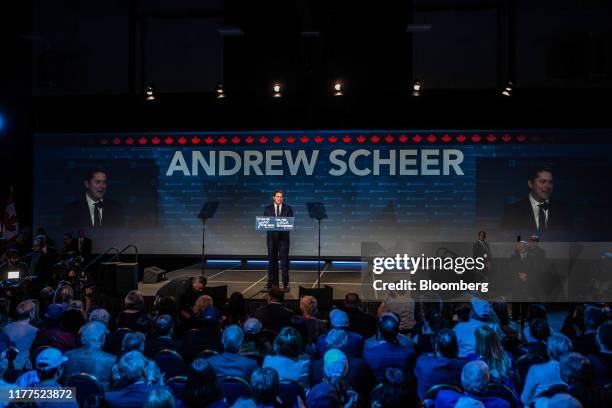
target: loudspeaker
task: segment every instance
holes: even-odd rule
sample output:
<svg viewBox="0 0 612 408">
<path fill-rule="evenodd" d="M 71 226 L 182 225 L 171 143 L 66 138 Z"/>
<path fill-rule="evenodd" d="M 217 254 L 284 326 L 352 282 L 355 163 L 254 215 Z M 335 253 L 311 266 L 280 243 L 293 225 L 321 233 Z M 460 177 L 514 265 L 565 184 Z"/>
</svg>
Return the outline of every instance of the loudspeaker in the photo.
<svg viewBox="0 0 612 408">
<path fill-rule="evenodd" d="M 116 291 L 123 295 L 127 294 L 129 291 L 138 289 L 138 263 L 118 263 L 116 271 Z"/>
<path fill-rule="evenodd" d="M 166 270 L 160 268 L 155 266 L 150 266 L 152 267 L 144 268 L 143 283 L 156 283 L 166 279 L 165 274 L 166 274 Z"/>
<path fill-rule="evenodd" d="M 299 298 L 308 295 L 315 297 L 317 299 L 317 303 L 318 309 L 323 310 L 330 310 L 333 305 L 333 287 L 326 285 L 321 288 L 305 288 L 301 286 L 299 288 Z"/>
<path fill-rule="evenodd" d="M 102 293 L 105 293 L 112 297 L 117 296 L 124 296 L 130 291 L 138 288 L 138 263 L 109 262 L 100 263 L 97 273 L 97 277 L 96 281 Z"/>
</svg>

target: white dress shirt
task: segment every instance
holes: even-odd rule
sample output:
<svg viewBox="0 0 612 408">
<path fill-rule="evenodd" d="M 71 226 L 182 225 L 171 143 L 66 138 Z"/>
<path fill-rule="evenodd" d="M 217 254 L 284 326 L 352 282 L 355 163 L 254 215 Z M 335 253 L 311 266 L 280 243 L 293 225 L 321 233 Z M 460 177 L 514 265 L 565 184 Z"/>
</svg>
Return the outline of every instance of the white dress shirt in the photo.
<svg viewBox="0 0 612 408">
<path fill-rule="evenodd" d="M 540 209 L 539 205 L 544 203 L 548 203 L 548 199 L 542 203 L 541 203 L 536 200 L 530 195 L 529 194 L 529 198 L 532 208 L 536 225 L 536 226 L 539 230 L 540 226 L 539 221 L 539 213 Z M 547 208 L 544 212 L 546 218 L 545 222 L 545 225 L 548 225 L 549 221 L 549 211 Z"/>
<path fill-rule="evenodd" d="M 89 210 L 91 219 L 91 227 L 95 226 L 95 213 L 96 209 L 95 204 L 99 201 L 95 201 L 90 198 L 88 194 L 86 194 L 86 198 L 88 205 Z M 98 211 L 100 211 L 100 223 L 102 223 L 103 213 L 103 208 L 102 208 Z M 104 200 L 100 200 L 101 203 Z"/>
<path fill-rule="evenodd" d="M 280 216 L 282 209 L 282 204 L 278 204 L 274 203 L 275 207 L 275 216 Z"/>
</svg>

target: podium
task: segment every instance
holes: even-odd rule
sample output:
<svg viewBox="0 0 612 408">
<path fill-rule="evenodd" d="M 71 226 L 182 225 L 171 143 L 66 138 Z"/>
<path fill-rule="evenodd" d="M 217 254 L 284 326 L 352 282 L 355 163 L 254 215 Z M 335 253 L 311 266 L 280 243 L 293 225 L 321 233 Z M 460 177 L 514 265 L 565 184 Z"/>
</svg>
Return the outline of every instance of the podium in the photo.
<svg viewBox="0 0 612 408">
<path fill-rule="evenodd" d="M 256 231 L 264 231 L 272 233 L 272 256 L 269 262 L 273 272 L 273 280 L 272 285 L 278 287 L 279 285 L 279 278 L 278 267 L 279 259 L 278 255 L 279 249 L 279 234 L 283 232 L 288 232 L 293 230 L 294 226 L 294 217 L 256 216 L 255 221 L 255 227 Z"/>
</svg>

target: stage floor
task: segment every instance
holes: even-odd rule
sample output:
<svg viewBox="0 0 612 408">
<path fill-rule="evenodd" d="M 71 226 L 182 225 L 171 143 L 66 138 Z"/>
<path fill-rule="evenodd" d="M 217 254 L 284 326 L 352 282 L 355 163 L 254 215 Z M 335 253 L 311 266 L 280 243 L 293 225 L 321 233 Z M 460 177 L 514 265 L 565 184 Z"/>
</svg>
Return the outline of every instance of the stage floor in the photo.
<svg viewBox="0 0 612 408">
<path fill-rule="evenodd" d="M 265 286 L 267 282 L 267 261 L 252 261 L 242 264 L 238 261 L 209 261 L 206 268 L 206 274 L 209 286 L 217 286 L 228 285 L 228 295 L 234 292 L 240 292 L 248 299 L 264 299 L 266 295 L 260 292 Z M 373 292 L 371 284 L 361 284 L 361 262 L 350 262 L 336 261 L 329 264 L 321 263 L 321 286 L 326 285 L 333 287 L 334 300 L 343 299 L 348 292 L 356 292 L 363 298 L 368 298 L 363 294 Z M 290 267 L 290 283 L 291 291 L 285 295 L 286 299 L 299 299 L 299 286 L 310 288 L 317 287 L 317 261 L 292 261 Z M 168 280 L 159 283 L 151 284 L 139 283 L 139 290 L 146 296 L 154 296 L 159 289 L 171 280 L 188 276 L 198 276 L 201 272 L 201 263 L 166 273 Z"/>
</svg>

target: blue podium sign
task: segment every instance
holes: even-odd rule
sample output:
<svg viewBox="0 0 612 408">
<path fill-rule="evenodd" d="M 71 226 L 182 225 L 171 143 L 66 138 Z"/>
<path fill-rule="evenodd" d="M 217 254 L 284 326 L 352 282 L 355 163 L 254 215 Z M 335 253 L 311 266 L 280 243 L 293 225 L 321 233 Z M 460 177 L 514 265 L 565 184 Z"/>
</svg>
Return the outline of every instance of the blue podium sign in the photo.
<svg viewBox="0 0 612 408">
<path fill-rule="evenodd" d="M 293 230 L 294 224 L 294 217 L 285 217 L 263 216 L 256 216 L 255 222 L 255 226 L 257 231 L 289 231 Z"/>
</svg>

